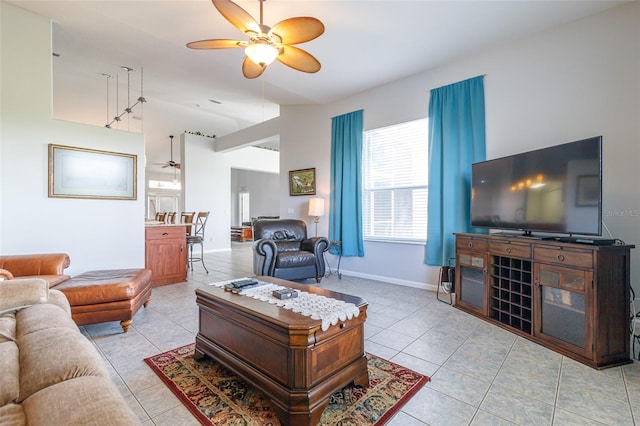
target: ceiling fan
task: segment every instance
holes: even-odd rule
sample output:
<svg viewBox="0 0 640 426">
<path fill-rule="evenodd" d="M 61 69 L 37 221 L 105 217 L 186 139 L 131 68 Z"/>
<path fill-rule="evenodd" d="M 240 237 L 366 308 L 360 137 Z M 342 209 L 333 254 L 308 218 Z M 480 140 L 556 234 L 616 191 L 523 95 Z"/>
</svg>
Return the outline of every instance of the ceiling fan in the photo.
<svg viewBox="0 0 640 426">
<path fill-rule="evenodd" d="M 292 45 L 311 41 L 324 33 L 324 25 L 318 19 L 311 17 L 296 17 L 283 20 L 276 24 L 272 28 L 263 24 L 263 4 L 264 0 L 260 0 L 260 20 L 259 25 L 252 16 L 239 6 L 230 0 L 212 0 L 213 5 L 230 23 L 247 35 L 248 41 L 225 39 L 212 39 L 189 42 L 186 46 L 193 49 L 215 49 L 244 48 L 247 56 L 242 65 L 242 72 L 245 77 L 251 79 L 259 77 L 265 70 L 267 66 L 276 60 L 296 70 L 310 73 L 314 73 L 320 70 L 321 64 L 316 58 L 304 50 Z"/>
<path fill-rule="evenodd" d="M 162 163 L 153 163 L 153 165 L 161 165 L 163 169 L 164 168 L 169 167 L 174 167 L 177 169 L 181 169 L 181 164 L 173 161 L 173 135 L 170 135 L 171 147 L 170 160 L 166 162 Z"/>
</svg>

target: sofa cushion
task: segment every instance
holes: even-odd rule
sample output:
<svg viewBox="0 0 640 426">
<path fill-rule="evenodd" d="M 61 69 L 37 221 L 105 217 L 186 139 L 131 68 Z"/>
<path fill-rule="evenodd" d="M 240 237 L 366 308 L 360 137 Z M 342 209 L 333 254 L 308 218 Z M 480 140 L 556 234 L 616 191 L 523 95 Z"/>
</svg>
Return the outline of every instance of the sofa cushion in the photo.
<svg viewBox="0 0 640 426">
<path fill-rule="evenodd" d="M 67 315 L 62 313 L 62 308 L 56 305 L 50 304 L 44 304 L 40 305 L 34 305 L 20 311 L 16 315 L 16 339 L 22 339 L 27 335 L 41 330 L 53 328 L 65 328 L 77 331 L 77 327 L 71 318 Z"/>
<path fill-rule="evenodd" d="M 26 419 L 22 405 L 11 403 L 0 407 L 0 414 L 1 424 L 4 426 L 22 426 L 26 425 Z"/>
<path fill-rule="evenodd" d="M 291 241 L 289 242 L 278 242 L 277 245 L 277 249 L 278 253 L 289 252 L 296 252 L 301 250 L 301 243 L 299 242 L 295 242 Z"/>
<path fill-rule="evenodd" d="M 48 297 L 48 283 L 42 279 L 12 279 L 14 280 L 0 281 L 0 315 L 7 312 L 16 311 L 35 304 L 47 303 Z"/>
<path fill-rule="evenodd" d="M 0 344 L 0 371 L 2 375 L 0 379 L 0 406 L 16 401 L 19 395 L 19 374 L 20 370 L 19 361 L 19 354 L 17 345 L 14 342 L 8 341 Z M 4 418 L 0 413 L 0 419 Z"/>
<path fill-rule="evenodd" d="M 303 266 L 315 265 L 316 258 L 314 253 L 303 251 L 293 251 L 279 254 L 276 261 L 276 268 L 291 268 Z"/>
<path fill-rule="evenodd" d="M 43 279 L 48 282 L 50 288 L 55 286 L 70 279 L 70 275 L 35 275 L 33 276 L 20 276 L 19 278 L 31 279 L 36 278 Z"/>
<path fill-rule="evenodd" d="M 125 426 L 140 425 L 141 423 L 130 408 L 124 403 L 120 394 L 109 378 L 97 377 L 78 377 L 46 388 L 32 395 L 22 403 L 27 417 L 28 424 L 39 425 L 51 425 L 80 426 L 90 425 L 111 426 Z"/>
<path fill-rule="evenodd" d="M 67 380 L 82 376 L 90 376 L 109 377 L 101 357 L 89 341 L 81 335 L 78 329 L 56 327 L 37 331 L 18 338 L 18 345 L 20 349 L 20 396 L 17 402 L 22 402 L 31 395 L 45 388 Z"/>
<path fill-rule="evenodd" d="M 254 225 L 254 240 L 265 239 L 271 239 L 277 241 L 300 241 L 307 238 L 306 226 L 305 222 L 297 219 L 284 219 L 280 220 L 258 220 Z"/>
<path fill-rule="evenodd" d="M 67 298 L 61 291 L 54 289 L 49 289 L 49 303 L 57 306 L 61 308 L 66 312 L 67 312 L 68 316 L 71 316 L 71 308 Z"/>
<path fill-rule="evenodd" d="M 9 341 L 13 342 L 16 338 L 16 322 L 15 315 L 11 313 L 12 314 L 6 314 L 0 315 L 0 343 Z"/>
</svg>

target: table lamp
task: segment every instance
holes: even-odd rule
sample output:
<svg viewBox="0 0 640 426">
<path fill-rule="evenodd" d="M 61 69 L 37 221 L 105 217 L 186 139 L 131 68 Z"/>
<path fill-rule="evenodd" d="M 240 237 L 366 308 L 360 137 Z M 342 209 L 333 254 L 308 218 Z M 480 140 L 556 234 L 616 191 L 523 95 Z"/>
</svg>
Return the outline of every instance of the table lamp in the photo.
<svg viewBox="0 0 640 426">
<path fill-rule="evenodd" d="M 319 217 L 324 215 L 324 199 L 319 197 L 309 198 L 309 202 L 308 215 L 310 216 L 314 216 L 315 228 L 315 235 L 317 238 L 317 226 L 319 221 Z"/>
</svg>

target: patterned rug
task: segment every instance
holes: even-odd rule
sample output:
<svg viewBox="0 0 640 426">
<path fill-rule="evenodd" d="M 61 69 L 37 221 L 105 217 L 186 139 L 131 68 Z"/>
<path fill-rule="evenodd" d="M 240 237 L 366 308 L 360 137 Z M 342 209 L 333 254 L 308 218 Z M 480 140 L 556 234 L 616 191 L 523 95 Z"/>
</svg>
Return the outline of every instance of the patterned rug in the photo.
<svg viewBox="0 0 640 426">
<path fill-rule="evenodd" d="M 200 422 L 204 425 L 226 425 L 273 426 L 281 425 L 265 395 L 255 388 L 247 384 L 229 370 L 216 363 L 208 357 L 201 361 L 193 360 L 194 343 L 145 359 L 145 361 Z M 367 353 L 369 378 L 369 385 L 365 387 L 350 385 L 332 395 L 328 406 L 323 413 L 320 425 L 384 425 L 430 378 L 396 364 Z"/>
</svg>

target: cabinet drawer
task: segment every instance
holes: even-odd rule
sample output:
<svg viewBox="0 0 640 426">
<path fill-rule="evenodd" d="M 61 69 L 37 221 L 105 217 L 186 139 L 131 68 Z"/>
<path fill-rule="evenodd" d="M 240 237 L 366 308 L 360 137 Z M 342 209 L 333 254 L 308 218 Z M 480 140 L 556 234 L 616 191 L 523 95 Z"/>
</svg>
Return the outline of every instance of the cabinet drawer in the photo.
<svg viewBox="0 0 640 426">
<path fill-rule="evenodd" d="M 488 243 L 486 239 L 479 239 L 467 237 L 456 237 L 456 248 L 460 249 L 471 250 L 483 251 L 487 251 L 488 247 Z"/>
<path fill-rule="evenodd" d="M 150 227 L 146 228 L 146 240 L 173 239 L 180 239 L 186 237 L 186 231 L 184 226 L 160 226 L 158 227 Z"/>
<path fill-rule="evenodd" d="M 507 241 L 505 242 L 501 242 L 491 241 L 489 244 L 490 251 L 492 255 L 506 256 L 523 258 L 528 259 L 531 257 L 531 246 L 527 244 L 512 243 Z"/>
<path fill-rule="evenodd" d="M 568 250 L 563 247 L 541 246 L 536 246 L 534 249 L 534 258 L 535 260 L 570 266 L 585 268 L 592 268 L 593 264 L 593 253 L 589 251 Z"/>
</svg>

